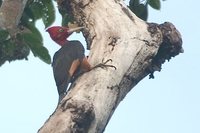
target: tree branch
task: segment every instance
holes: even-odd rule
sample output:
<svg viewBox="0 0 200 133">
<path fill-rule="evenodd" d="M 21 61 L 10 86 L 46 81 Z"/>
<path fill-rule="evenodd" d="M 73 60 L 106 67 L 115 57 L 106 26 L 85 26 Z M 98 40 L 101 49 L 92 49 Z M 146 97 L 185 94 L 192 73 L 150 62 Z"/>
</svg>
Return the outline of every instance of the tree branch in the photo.
<svg viewBox="0 0 200 133">
<path fill-rule="evenodd" d="M 6 29 L 10 31 L 10 34 L 14 34 L 16 31 L 17 27 L 19 23 L 23 12 L 26 4 L 27 0 L 4 0 L 0 9 L 0 26 L 2 29 Z"/>
<path fill-rule="evenodd" d="M 164 60 L 173 55 L 177 55 L 182 49 L 182 42 L 180 34 L 174 37 L 174 33 L 179 33 L 171 23 L 167 26 L 164 24 L 165 26 L 154 24 L 148 24 L 137 17 L 120 1 L 114 0 L 92 0 L 84 1 L 86 0 L 79 1 L 59 0 L 59 7 L 65 8 L 67 3 L 68 8 L 70 5 L 71 12 L 79 24 L 86 27 L 84 34 L 90 49 L 89 62 L 94 66 L 102 61 L 112 59 L 111 65 L 113 65 L 118 69 L 109 68 L 101 69 L 103 68 L 98 68 L 84 74 L 77 79 L 72 85 L 70 90 L 66 96 L 61 102 L 53 114 L 39 131 L 39 133 L 72 133 L 102 133 L 106 126 L 114 111 L 120 102 L 135 85 L 146 76 L 157 70 L 153 66 L 158 66 L 163 63 L 160 59 Z M 169 48 L 165 53 L 160 55 L 159 51 L 165 44 Z M 170 54 L 172 49 L 176 51 L 175 54 Z M 169 39 L 170 36 L 176 38 L 177 39 Z"/>
</svg>

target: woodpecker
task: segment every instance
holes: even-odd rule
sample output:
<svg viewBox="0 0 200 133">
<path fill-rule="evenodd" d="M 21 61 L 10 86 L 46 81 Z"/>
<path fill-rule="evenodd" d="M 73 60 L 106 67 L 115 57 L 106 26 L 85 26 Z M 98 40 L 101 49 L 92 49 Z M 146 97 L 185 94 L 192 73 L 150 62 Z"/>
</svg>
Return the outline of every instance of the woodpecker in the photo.
<svg viewBox="0 0 200 133">
<path fill-rule="evenodd" d="M 53 59 L 52 65 L 53 69 L 54 77 L 56 83 L 59 96 L 59 103 L 66 94 L 66 92 L 68 85 L 72 80 L 72 79 L 76 78 L 75 75 L 77 76 L 81 73 L 89 71 L 95 68 L 99 67 L 103 68 L 104 67 L 112 67 L 116 69 L 116 67 L 112 65 L 106 65 L 107 61 L 113 61 L 110 59 L 103 63 L 101 63 L 93 67 L 91 67 L 91 66 L 87 60 L 87 58 L 84 53 L 85 53 L 84 48 L 80 41 L 75 40 L 71 41 L 66 40 L 74 31 L 80 30 L 84 27 L 81 27 L 71 28 L 58 26 L 54 26 L 52 27 L 51 27 L 46 30 L 50 35 L 50 36 L 57 44 L 61 46 L 61 48 L 54 54 Z"/>
<path fill-rule="evenodd" d="M 61 47 L 54 55 L 52 64 L 54 77 L 56 84 L 59 96 L 59 102 L 61 101 L 64 96 L 65 96 L 68 85 L 71 81 L 74 75 L 78 68 L 82 67 L 83 72 L 84 71 L 88 71 L 92 68 L 91 67 L 86 58 L 84 52 L 84 48 L 80 41 L 75 40 L 71 41 L 68 41 L 67 38 L 75 31 L 82 29 L 83 27 L 70 28 L 66 27 L 56 26 L 52 26 L 54 27 L 51 27 L 46 30 L 50 35 L 50 36 L 57 44 L 61 46 Z"/>
</svg>

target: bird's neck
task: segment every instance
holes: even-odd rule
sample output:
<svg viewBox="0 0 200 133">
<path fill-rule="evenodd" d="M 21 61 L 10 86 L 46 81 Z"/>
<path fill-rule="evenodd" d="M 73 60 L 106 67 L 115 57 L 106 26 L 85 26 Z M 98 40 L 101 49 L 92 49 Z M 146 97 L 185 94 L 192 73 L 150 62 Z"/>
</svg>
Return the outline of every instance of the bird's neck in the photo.
<svg viewBox="0 0 200 133">
<path fill-rule="evenodd" d="M 65 45 L 65 43 L 66 45 L 68 41 L 66 40 L 57 40 L 56 43 L 57 43 L 61 46 Z"/>
</svg>

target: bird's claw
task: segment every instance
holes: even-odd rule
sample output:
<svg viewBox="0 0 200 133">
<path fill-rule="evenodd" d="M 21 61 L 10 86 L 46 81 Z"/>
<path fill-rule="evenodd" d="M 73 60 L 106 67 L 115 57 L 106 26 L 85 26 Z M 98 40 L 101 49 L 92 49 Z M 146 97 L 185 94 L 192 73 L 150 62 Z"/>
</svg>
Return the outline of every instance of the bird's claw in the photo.
<svg viewBox="0 0 200 133">
<path fill-rule="evenodd" d="M 105 64 L 109 62 L 109 61 L 112 62 L 112 59 L 108 59 L 107 61 L 103 62 L 103 59 L 102 61 L 103 63 L 101 64 Z"/>
<path fill-rule="evenodd" d="M 108 60 L 95 66 L 95 67 L 92 68 L 94 69 L 100 67 L 100 68 L 111 67 L 115 69 L 116 71 L 116 67 L 112 65 L 106 65 L 109 61 L 112 62 L 112 59 L 108 59 Z"/>
</svg>

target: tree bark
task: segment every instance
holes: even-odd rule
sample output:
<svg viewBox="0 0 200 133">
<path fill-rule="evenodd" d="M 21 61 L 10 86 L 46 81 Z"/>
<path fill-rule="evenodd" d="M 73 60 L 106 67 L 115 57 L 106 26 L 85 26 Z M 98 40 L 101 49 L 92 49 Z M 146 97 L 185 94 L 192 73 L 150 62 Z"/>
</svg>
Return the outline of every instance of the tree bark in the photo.
<svg viewBox="0 0 200 133">
<path fill-rule="evenodd" d="M 69 92 L 61 102 L 55 111 L 45 123 L 38 132 L 41 133 L 102 133 L 116 108 L 120 102 L 133 87 L 149 73 L 151 78 L 153 77 L 153 71 L 161 71 L 161 65 L 166 60 L 182 52 L 182 42 L 180 34 L 172 24 L 168 22 L 161 25 L 150 23 L 149 24 L 135 16 L 125 5 L 122 0 L 70 0 L 58 1 L 59 8 L 67 8 L 68 12 L 71 12 L 79 24 L 85 26 L 84 34 L 89 50 L 90 48 L 89 61 L 92 66 L 106 61 L 112 58 L 112 62 L 107 63 L 116 67 L 116 71 L 113 67 L 108 67 L 104 69 L 100 68 L 95 69 L 82 75 L 73 83 Z"/>
<path fill-rule="evenodd" d="M 11 35 L 12 36 L 13 36 L 18 32 L 18 28 L 17 27 L 19 23 L 23 12 L 26 4 L 27 2 L 27 0 L 4 0 L 1 6 L 0 11 L 0 29 L 4 29 L 8 30 Z"/>
</svg>

